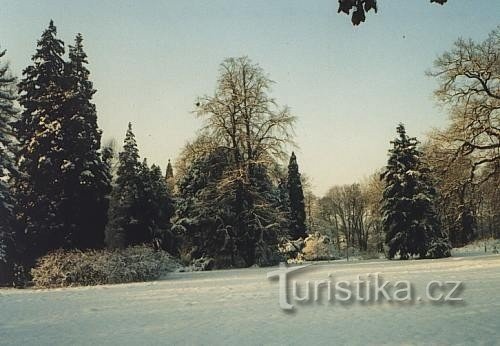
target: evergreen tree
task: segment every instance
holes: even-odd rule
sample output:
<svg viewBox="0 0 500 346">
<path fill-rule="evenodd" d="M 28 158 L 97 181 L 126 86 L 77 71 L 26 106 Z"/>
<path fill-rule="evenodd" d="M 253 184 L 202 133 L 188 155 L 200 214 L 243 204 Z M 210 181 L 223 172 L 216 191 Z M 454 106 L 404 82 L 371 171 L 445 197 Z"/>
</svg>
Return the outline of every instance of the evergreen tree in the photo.
<svg viewBox="0 0 500 346">
<path fill-rule="evenodd" d="M 307 235 L 306 230 L 306 217 L 304 200 L 304 196 L 300 174 L 295 154 L 293 151 L 289 161 L 288 170 L 288 176 L 287 183 L 289 199 L 290 225 L 290 235 L 293 240 L 300 238 L 306 239 Z"/>
<path fill-rule="evenodd" d="M 75 40 L 75 45 L 69 47 L 69 61 L 66 67 L 66 74 L 69 92 L 64 108 L 64 116 L 61 120 L 64 149 L 66 153 L 63 165 L 64 202 L 61 211 L 65 218 L 65 226 L 67 234 L 72 246 L 80 248 L 91 248 L 102 247 L 104 243 L 104 230 L 107 220 L 108 198 L 111 188 L 111 183 L 100 153 L 101 139 L 101 132 L 98 128 L 96 110 L 95 106 L 92 102 L 92 97 L 95 91 L 89 77 L 90 72 L 87 68 L 87 56 L 83 49 L 83 38 L 79 33 Z"/>
<path fill-rule="evenodd" d="M 165 179 L 168 180 L 174 178 L 172 165 L 171 164 L 170 160 L 169 158 L 166 170 Z"/>
<path fill-rule="evenodd" d="M 131 240 L 134 243 L 153 242 L 156 246 L 171 250 L 173 245 L 170 232 L 170 219 L 173 214 L 173 205 L 168 190 L 167 184 L 164 179 L 160 167 L 154 164 L 149 168 L 145 159 L 141 168 L 139 179 L 139 198 L 138 205 L 140 209 L 139 213 L 142 232 L 137 239 Z"/>
<path fill-rule="evenodd" d="M 23 71 L 23 78 L 19 84 L 20 96 L 19 101 L 23 108 L 20 118 L 15 124 L 16 136 L 19 142 L 19 150 L 17 154 L 17 163 L 22 174 L 16 182 L 17 199 L 20 207 L 18 214 L 22 216 L 24 230 L 20 233 L 24 235 L 23 243 L 24 247 L 18 244 L 20 251 L 25 254 L 24 260 L 31 261 L 50 250 L 68 245 L 68 240 L 65 231 L 65 219 L 61 209 L 65 198 L 62 177 L 67 166 L 63 132 L 64 106 L 68 92 L 65 75 L 64 48 L 63 42 L 56 37 L 57 31 L 52 21 L 38 42 L 36 52 L 32 58 L 33 64 Z"/>
<path fill-rule="evenodd" d="M 165 180 L 159 167 L 155 165 L 149 167 L 146 160 L 139 162 L 139 153 L 134 135 L 132 131 L 132 125 L 129 123 L 125 139 L 123 151 L 119 154 L 119 162 L 116 183 L 113 190 L 109 215 L 109 223 L 106 229 L 106 244 L 113 248 L 123 248 L 127 246 L 145 243 L 154 243 L 157 247 L 168 248 L 172 241 L 170 233 L 170 219 L 173 213 L 173 206 Z"/>
<path fill-rule="evenodd" d="M 119 153 L 119 159 L 116 182 L 112 192 L 109 213 L 109 221 L 106 228 L 105 241 L 107 246 L 113 248 L 123 248 L 127 246 L 130 240 L 132 235 L 139 233 L 137 214 L 136 210 L 137 206 L 138 190 L 138 179 L 141 166 L 139 162 L 139 153 L 134 135 L 132 131 L 132 124 L 129 123 L 124 142 L 123 151 Z"/>
<path fill-rule="evenodd" d="M 2 63 L 1 59 L 5 56 L 6 50 L 0 51 L 0 285 L 11 283 L 13 278 L 13 267 L 15 255 L 14 216 L 13 212 L 14 204 L 11 188 L 9 182 L 15 172 L 13 138 L 13 133 L 11 124 L 17 114 L 17 110 L 14 105 L 16 98 L 15 86 L 16 80 L 9 72 L 8 63 Z"/>
<path fill-rule="evenodd" d="M 446 237 L 442 232 L 434 204 L 436 192 L 431 183 L 429 170 L 422 159 L 422 154 L 417 147 L 419 143 L 416 138 L 407 136 L 405 127 L 401 124 L 397 127 L 398 137 L 392 142 L 393 148 L 389 150 L 390 156 L 386 168 L 381 177 L 385 183 L 382 205 L 383 227 L 386 234 L 386 243 L 389 247 L 388 256 L 391 260 L 398 253 L 401 259 L 407 259 L 411 256 L 417 255 L 421 258 L 428 257 L 444 257 L 450 255 L 450 247 Z"/>
<path fill-rule="evenodd" d="M 185 174 L 179 181 L 179 195 L 177 201 L 173 232 L 179 241 L 180 252 L 187 258 L 193 259 L 205 257 L 214 259 L 214 266 L 218 268 L 231 267 L 243 267 L 255 264 L 268 265 L 278 261 L 276 253 L 284 222 L 283 214 L 279 207 L 279 192 L 272 182 L 265 167 L 255 165 L 253 172 L 252 183 L 243 187 L 238 182 L 227 178 L 227 174 L 232 171 L 235 157 L 233 150 L 225 147 L 220 147 L 194 160 Z M 262 223 L 272 221 L 264 229 Z"/>
<path fill-rule="evenodd" d="M 172 165 L 169 158 L 166 170 L 165 179 L 168 189 L 169 193 L 172 194 L 174 190 L 174 185 L 175 185 L 173 169 Z"/>
<path fill-rule="evenodd" d="M 179 196 L 176 207 L 176 215 L 173 230 L 175 235 L 179 240 L 179 250 L 187 259 L 206 258 L 214 258 L 217 267 L 244 266 L 244 260 L 239 255 L 235 245 L 236 233 L 234 225 L 237 218 L 235 193 L 225 187 L 224 192 L 218 191 L 218 183 L 222 178 L 224 173 L 232 162 L 231 150 L 226 148 L 218 148 L 213 151 L 195 159 L 186 172 L 179 180 Z"/>
</svg>

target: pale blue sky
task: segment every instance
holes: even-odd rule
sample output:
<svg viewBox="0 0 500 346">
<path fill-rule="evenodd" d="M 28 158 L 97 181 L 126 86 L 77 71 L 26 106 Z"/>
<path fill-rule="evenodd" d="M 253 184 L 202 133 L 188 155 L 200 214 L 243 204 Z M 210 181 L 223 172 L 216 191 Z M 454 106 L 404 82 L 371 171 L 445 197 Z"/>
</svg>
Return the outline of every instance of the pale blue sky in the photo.
<svg viewBox="0 0 500 346">
<path fill-rule="evenodd" d="M 346 16 L 336 14 L 337 0 L 260 0 L 96 1 L 0 0 L 0 46 L 7 49 L 12 69 L 19 76 L 34 52 L 36 42 L 52 17 L 60 36 L 68 45 L 78 31 L 82 33 L 94 84 L 98 92 L 95 97 L 104 140 L 112 138 L 121 146 L 127 122 L 133 122 L 142 157 L 165 167 L 168 158 L 175 159 L 184 143 L 194 136 L 201 123 L 192 114 L 196 97 L 213 92 L 220 62 L 226 57 L 246 55 L 261 65 L 276 83 L 272 92 L 280 104 L 287 104 L 298 118 L 296 129 L 300 170 L 312 178 L 315 192 L 322 194 L 332 185 L 356 182 L 385 164 L 389 144 L 398 122 L 404 122 L 409 133 L 422 138 L 431 128 L 445 124 L 447 115 L 435 105 L 431 92 L 437 84 L 423 74 L 438 55 L 450 47 L 459 36 L 481 40 L 500 23 L 500 0 L 451 0 L 445 6 L 431 5 L 428 0 L 379 0 L 379 15 L 370 14 L 366 23 L 354 28 Z"/>
</svg>

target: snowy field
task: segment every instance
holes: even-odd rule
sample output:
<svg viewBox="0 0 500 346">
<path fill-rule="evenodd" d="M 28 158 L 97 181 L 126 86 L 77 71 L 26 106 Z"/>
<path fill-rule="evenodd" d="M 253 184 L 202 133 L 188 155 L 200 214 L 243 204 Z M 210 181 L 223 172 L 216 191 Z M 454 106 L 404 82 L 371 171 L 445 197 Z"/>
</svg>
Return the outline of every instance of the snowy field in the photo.
<svg viewBox="0 0 500 346">
<path fill-rule="evenodd" d="M 309 345 L 328 344 L 427 344 L 500 345 L 500 255 L 459 257 L 437 260 L 408 261 L 404 262 L 379 260 L 363 262 L 318 264 L 297 275 L 297 280 L 327 279 L 330 273 L 336 279 L 352 280 L 358 275 L 380 272 L 386 280 L 410 280 L 420 294 L 430 280 L 462 280 L 465 286 L 461 294 L 465 302 L 452 304 L 435 304 L 425 300 L 405 303 L 339 303 L 317 302 L 299 305 L 293 313 L 286 313 L 278 306 L 278 282 L 267 280 L 266 275 L 270 268 L 170 274 L 164 281 L 123 285 L 46 290 L 0 290 L 0 345 L 78 345 L 83 344 L 98 345 L 219 344 L 305 344 Z"/>
</svg>

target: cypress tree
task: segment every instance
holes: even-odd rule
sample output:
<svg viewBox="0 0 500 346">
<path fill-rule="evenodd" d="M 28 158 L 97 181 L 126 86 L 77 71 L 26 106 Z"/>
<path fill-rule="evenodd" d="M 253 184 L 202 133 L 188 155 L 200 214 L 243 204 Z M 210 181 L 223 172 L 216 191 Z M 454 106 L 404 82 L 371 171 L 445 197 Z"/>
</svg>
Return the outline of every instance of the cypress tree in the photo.
<svg viewBox="0 0 500 346">
<path fill-rule="evenodd" d="M 300 174 L 295 154 L 292 151 L 288 167 L 288 176 L 287 183 L 289 199 L 290 227 L 290 234 L 292 239 L 305 238 L 307 237 L 306 219 L 304 196 Z"/>
<path fill-rule="evenodd" d="M 434 203 L 436 192 L 431 183 L 429 170 L 422 158 L 422 154 L 417 147 L 419 143 L 416 138 L 407 136 L 404 125 L 400 124 L 397 128 L 398 137 L 392 143 L 393 147 L 389 151 L 389 158 L 387 166 L 381 177 L 385 183 L 382 205 L 383 227 L 386 234 L 386 243 L 389 247 L 388 256 L 392 260 L 398 253 L 401 259 L 407 259 L 411 256 L 417 255 L 421 258 L 428 257 L 444 257 L 450 255 L 448 242 L 442 231 Z"/>
<path fill-rule="evenodd" d="M 15 85 L 16 79 L 10 74 L 8 64 L 2 63 L 1 59 L 5 56 L 6 50 L 0 51 L 0 285 L 12 283 L 13 277 L 13 268 L 15 253 L 14 216 L 13 212 L 14 206 L 14 200 L 9 182 L 15 172 L 13 138 L 13 132 L 11 124 L 17 114 L 17 110 L 14 105 L 16 98 Z"/>
<path fill-rule="evenodd" d="M 23 108 L 20 118 L 15 124 L 16 137 L 19 141 L 19 149 L 17 153 L 17 163 L 22 174 L 16 182 L 17 197 L 20 207 L 19 214 L 22 218 L 24 229 L 21 233 L 25 235 L 24 247 L 18 246 L 25 255 L 24 260 L 31 261 L 52 249 L 65 246 L 69 243 L 65 233 L 65 221 L 60 209 L 64 200 L 62 176 L 67 164 L 62 129 L 63 111 L 67 93 L 67 85 L 64 74 L 65 64 L 63 59 L 64 43 L 56 37 L 58 31 L 51 20 L 49 27 L 45 30 L 37 44 L 37 49 L 32 59 L 33 63 L 23 71 L 23 78 L 19 84 L 20 96 L 19 101 Z"/>
</svg>

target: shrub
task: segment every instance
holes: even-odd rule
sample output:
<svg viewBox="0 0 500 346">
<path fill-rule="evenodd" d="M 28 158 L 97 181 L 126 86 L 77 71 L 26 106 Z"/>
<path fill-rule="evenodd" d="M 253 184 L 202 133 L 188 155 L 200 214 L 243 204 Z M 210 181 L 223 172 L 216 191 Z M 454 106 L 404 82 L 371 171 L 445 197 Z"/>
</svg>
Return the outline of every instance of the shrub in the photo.
<svg viewBox="0 0 500 346">
<path fill-rule="evenodd" d="M 330 260 L 334 258 L 334 251 L 333 244 L 330 239 L 330 238 L 317 232 L 310 235 L 304 240 L 305 245 L 302 251 L 303 258 L 308 261 Z"/>
<path fill-rule="evenodd" d="M 73 286 L 81 286 L 124 283 L 155 280 L 170 271 L 175 270 L 181 266 L 167 252 L 157 251 L 150 247 L 143 245 L 131 247 L 123 250 L 92 250 L 84 251 L 74 250 L 68 251 L 58 250 L 50 253 L 38 259 L 36 264 L 31 272 L 35 287 L 46 288 Z"/>
</svg>

